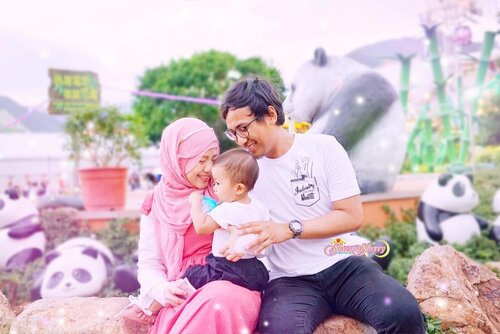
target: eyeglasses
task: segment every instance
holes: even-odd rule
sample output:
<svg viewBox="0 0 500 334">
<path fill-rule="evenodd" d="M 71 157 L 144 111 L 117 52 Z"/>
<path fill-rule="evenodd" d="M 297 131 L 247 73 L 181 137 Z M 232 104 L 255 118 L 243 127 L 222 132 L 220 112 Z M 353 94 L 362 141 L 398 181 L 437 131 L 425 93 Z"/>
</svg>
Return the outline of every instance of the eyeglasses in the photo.
<svg viewBox="0 0 500 334">
<path fill-rule="evenodd" d="M 236 141 L 238 137 L 241 138 L 247 138 L 249 135 L 248 129 L 251 124 L 259 118 L 255 117 L 254 119 L 245 125 L 240 126 L 235 129 L 237 130 L 228 129 L 224 132 L 227 137 L 232 141 Z"/>
</svg>

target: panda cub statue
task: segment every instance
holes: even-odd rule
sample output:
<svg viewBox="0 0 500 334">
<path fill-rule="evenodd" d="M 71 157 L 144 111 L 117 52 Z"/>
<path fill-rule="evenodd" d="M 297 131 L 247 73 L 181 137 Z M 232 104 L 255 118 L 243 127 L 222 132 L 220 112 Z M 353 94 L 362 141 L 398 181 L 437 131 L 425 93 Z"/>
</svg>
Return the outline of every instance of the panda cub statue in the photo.
<svg viewBox="0 0 500 334">
<path fill-rule="evenodd" d="M 457 243 L 462 244 L 467 242 L 472 236 L 480 234 L 481 230 L 488 228 L 489 223 L 483 219 L 472 214 L 471 210 L 479 204 L 479 198 L 472 185 L 472 179 L 470 176 L 451 174 L 442 174 L 427 188 L 422 195 L 418 208 L 416 224 L 418 237 L 419 241 L 437 244 L 441 241 L 445 241 L 449 243 Z"/>
<path fill-rule="evenodd" d="M 54 298 L 94 296 L 100 292 L 107 281 L 108 275 L 108 267 L 114 264 L 114 258 L 112 252 L 104 245 L 100 242 L 91 238 L 78 237 L 69 240 L 60 245 L 53 251 L 49 253 L 44 257 L 47 264 L 43 278 L 41 283 L 40 294 L 42 298 Z"/>
<path fill-rule="evenodd" d="M 45 250 L 46 240 L 42 227 L 39 221 L 39 213 L 35 206 L 26 198 L 19 196 L 15 191 L 8 194 L 0 194 L 0 245 L 1 249 L 0 256 L 0 271 L 4 270 L 9 271 L 16 268 L 22 268 L 27 264 L 42 256 Z"/>
</svg>

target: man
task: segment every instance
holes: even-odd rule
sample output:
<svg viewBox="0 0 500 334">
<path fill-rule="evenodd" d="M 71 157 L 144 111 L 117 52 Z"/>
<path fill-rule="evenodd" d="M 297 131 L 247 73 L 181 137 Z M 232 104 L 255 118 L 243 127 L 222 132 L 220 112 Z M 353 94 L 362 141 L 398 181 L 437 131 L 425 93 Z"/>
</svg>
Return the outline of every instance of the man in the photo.
<svg viewBox="0 0 500 334">
<path fill-rule="evenodd" d="M 270 208 L 271 221 L 250 223 L 242 227 L 240 234 L 256 233 L 260 237 L 247 247 L 258 254 L 266 248 L 271 280 L 263 293 L 259 324 L 259 333 L 312 333 L 319 324 L 332 314 L 342 314 L 369 324 L 380 333 L 425 333 L 423 319 L 415 298 L 397 281 L 383 273 L 378 265 L 365 256 L 354 256 L 350 254 L 336 254 L 324 250 L 332 244 L 332 238 L 346 245 L 355 245 L 365 242 L 351 232 L 358 230 L 362 223 L 363 213 L 356 177 L 346 152 L 334 137 L 320 134 L 289 134 L 282 126 L 284 119 L 281 101 L 272 85 L 258 77 L 238 82 L 226 92 L 221 108 L 221 115 L 227 123 L 226 135 L 259 159 L 260 174 L 252 194 Z M 228 259 L 236 261 L 240 257 L 236 255 L 228 255 Z"/>
</svg>

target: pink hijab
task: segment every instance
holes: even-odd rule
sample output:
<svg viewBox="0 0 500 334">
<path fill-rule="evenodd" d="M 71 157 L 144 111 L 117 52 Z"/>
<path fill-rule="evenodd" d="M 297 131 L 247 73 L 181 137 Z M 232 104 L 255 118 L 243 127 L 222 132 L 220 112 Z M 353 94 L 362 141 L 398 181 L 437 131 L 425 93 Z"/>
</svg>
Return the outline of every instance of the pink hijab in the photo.
<svg viewBox="0 0 500 334">
<path fill-rule="evenodd" d="M 160 164 L 162 172 L 161 180 L 155 188 L 153 194 L 147 197 L 142 206 L 143 213 L 147 214 L 151 211 L 154 219 L 156 239 L 167 275 L 167 279 L 171 281 L 180 278 L 184 246 L 184 236 L 187 230 L 192 223 L 189 212 L 188 196 L 194 191 L 198 190 L 186 179 L 186 174 L 194 168 L 207 150 L 214 148 L 219 149 L 219 143 L 212 128 L 202 121 L 194 118 L 182 118 L 169 125 L 163 132 L 160 147 Z M 212 183 L 204 192 L 211 197 L 215 196 L 212 192 Z"/>
</svg>

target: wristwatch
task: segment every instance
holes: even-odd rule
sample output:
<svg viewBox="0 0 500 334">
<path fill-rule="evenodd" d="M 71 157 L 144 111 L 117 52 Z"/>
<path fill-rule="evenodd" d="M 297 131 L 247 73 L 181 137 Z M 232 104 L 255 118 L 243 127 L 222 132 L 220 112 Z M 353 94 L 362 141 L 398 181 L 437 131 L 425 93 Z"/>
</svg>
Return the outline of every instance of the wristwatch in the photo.
<svg viewBox="0 0 500 334">
<path fill-rule="evenodd" d="M 296 239 L 302 234 L 303 230 L 303 223 L 297 220 L 291 220 L 289 223 L 289 229 L 292 231 L 293 235 L 293 239 Z"/>
</svg>

